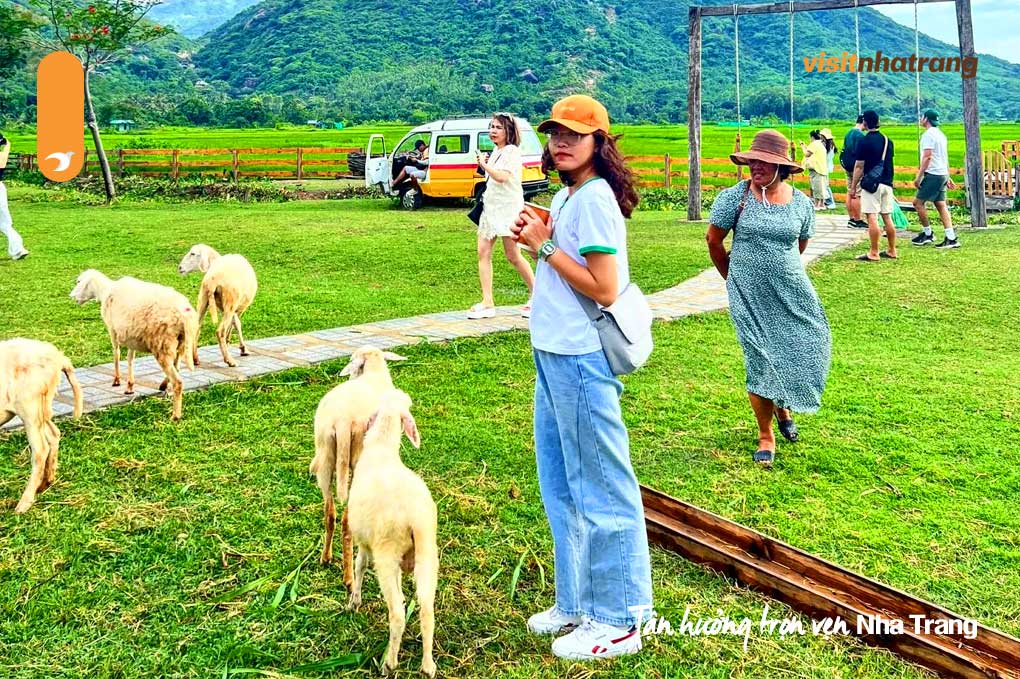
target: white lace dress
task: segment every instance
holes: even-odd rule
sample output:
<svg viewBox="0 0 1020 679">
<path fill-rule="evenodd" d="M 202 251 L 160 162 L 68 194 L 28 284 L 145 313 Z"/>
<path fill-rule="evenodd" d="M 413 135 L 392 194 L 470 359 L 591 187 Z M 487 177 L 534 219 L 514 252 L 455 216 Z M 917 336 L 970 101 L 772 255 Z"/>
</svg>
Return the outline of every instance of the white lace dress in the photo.
<svg viewBox="0 0 1020 679">
<path fill-rule="evenodd" d="M 493 151 L 489 159 L 489 165 L 495 169 L 509 171 L 510 177 L 506 182 L 498 182 L 489 176 L 483 198 L 483 212 L 479 221 L 478 234 L 490 240 L 498 237 L 511 236 L 510 228 L 524 207 L 522 180 L 523 169 L 520 149 L 515 145 L 508 144 Z"/>
</svg>

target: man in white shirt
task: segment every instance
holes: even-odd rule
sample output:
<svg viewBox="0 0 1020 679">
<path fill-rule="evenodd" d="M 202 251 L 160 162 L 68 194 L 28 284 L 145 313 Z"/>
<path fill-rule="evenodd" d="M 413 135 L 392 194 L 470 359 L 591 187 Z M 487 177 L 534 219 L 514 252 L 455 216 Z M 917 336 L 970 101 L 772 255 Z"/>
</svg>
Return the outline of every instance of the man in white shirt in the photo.
<svg viewBox="0 0 1020 679">
<path fill-rule="evenodd" d="M 15 260 L 23 259 L 30 253 L 25 249 L 21 237 L 13 226 L 8 204 L 6 187 L 3 181 L 5 171 L 11 146 L 9 141 L 0 132 L 0 231 L 8 241 L 8 255 Z"/>
<path fill-rule="evenodd" d="M 949 176 L 948 145 L 946 136 L 939 128 L 939 117 L 937 111 L 929 110 L 923 114 L 920 123 L 925 129 L 920 141 L 922 159 L 914 182 L 917 192 L 913 202 L 923 229 L 921 233 L 911 241 L 913 245 L 922 246 L 934 242 L 934 235 L 930 225 L 925 203 L 932 202 L 938 212 L 945 230 L 944 240 L 934 247 L 938 249 L 951 249 L 960 247 L 946 202 L 946 188 L 954 189 L 955 185 Z"/>
</svg>

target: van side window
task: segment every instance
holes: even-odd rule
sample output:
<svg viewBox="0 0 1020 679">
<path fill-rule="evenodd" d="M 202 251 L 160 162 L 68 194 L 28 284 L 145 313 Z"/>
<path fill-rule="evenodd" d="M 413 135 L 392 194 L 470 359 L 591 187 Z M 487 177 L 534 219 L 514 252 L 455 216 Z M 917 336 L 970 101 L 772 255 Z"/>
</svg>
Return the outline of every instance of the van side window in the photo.
<svg viewBox="0 0 1020 679">
<path fill-rule="evenodd" d="M 437 137 L 436 144 L 437 148 L 436 155 L 449 154 L 461 154 L 469 152 L 469 135 L 444 135 Z"/>
<path fill-rule="evenodd" d="M 496 147 L 489 136 L 488 132 L 480 132 L 478 135 L 478 150 L 485 153 L 490 152 Z"/>
</svg>

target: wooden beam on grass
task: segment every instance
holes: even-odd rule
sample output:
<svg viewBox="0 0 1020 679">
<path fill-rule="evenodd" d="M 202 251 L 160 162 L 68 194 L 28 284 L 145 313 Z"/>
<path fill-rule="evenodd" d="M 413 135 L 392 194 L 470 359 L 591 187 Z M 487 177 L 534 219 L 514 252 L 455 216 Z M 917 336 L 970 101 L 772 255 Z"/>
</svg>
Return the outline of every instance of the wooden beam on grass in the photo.
<svg viewBox="0 0 1020 679">
<path fill-rule="evenodd" d="M 978 624 L 971 639 L 966 638 L 964 618 L 950 611 L 850 571 L 746 527 L 642 485 L 641 491 L 650 541 L 790 605 L 795 610 L 816 619 L 841 617 L 854 634 L 869 644 L 884 647 L 903 658 L 947 677 L 963 679 L 1020 679 L 1020 640 Z M 858 632 L 858 619 L 865 617 L 902 621 L 905 633 L 889 634 L 888 627 Z M 917 631 L 917 621 L 933 621 L 933 629 Z M 936 630 L 940 623 L 951 629 L 961 629 L 960 633 Z"/>
</svg>

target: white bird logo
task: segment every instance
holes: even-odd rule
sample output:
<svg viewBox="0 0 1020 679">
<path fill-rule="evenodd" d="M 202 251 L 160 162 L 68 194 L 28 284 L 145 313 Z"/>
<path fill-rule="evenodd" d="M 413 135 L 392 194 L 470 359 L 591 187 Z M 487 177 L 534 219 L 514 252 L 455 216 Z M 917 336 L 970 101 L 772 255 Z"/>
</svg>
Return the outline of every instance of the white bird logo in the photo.
<svg viewBox="0 0 1020 679">
<path fill-rule="evenodd" d="M 64 172 L 69 168 L 74 151 L 63 153 L 53 153 L 47 156 L 46 160 L 56 159 L 58 161 L 58 165 L 54 171 L 57 172 Z"/>
</svg>

